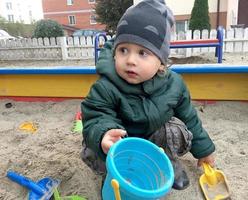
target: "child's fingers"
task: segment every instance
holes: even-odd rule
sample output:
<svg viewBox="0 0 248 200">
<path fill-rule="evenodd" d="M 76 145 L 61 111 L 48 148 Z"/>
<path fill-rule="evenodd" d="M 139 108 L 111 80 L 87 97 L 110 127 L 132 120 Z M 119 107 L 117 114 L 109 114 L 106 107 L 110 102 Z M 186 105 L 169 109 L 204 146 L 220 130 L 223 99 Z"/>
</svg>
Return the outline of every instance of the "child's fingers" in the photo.
<svg viewBox="0 0 248 200">
<path fill-rule="evenodd" d="M 107 153 L 112 145 L 116 142 L 121 139 L 127 135 L 127 132 L 125 130 L 119 129 L 112 129 L 108 131 L 104 136 L 101 142 L 101 146 L 104 153 L 107 154 Z"/>
<path fill-rule="evenodd" d="M 198 166 L 198 167 L 202 165 L 204 161 L 206 163 L 207 163 L 212 167 L 214 167 L 215 160 L 213 155 L 212 154 L 208 156 L 203 158 L 199 159 L 197 164 Z"/>
<path fill-rule="evenodd" d="M 120 129 L 112 129 L 110 133 L 111 136 L 114 137 L 118 137 L 116 138 L 121 137 L 122 138 L 123 137 L 128 133 L 124 130 Z"/>
</svg>

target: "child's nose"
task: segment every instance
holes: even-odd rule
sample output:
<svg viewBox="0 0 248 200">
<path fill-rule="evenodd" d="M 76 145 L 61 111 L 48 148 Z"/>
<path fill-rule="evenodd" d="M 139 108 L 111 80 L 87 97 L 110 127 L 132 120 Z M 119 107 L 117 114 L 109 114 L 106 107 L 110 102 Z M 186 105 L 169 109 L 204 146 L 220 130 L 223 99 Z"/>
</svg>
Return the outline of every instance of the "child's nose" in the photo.
<svg viewBox="0 0 248 200">
<path fill-rule="evenodd" d="M 135 54 L 131 53 L 128 55 L 127 62 L 127 63 L 131 65 L 135 65 L 137 61 L 136 56 Z"/>
</svg>

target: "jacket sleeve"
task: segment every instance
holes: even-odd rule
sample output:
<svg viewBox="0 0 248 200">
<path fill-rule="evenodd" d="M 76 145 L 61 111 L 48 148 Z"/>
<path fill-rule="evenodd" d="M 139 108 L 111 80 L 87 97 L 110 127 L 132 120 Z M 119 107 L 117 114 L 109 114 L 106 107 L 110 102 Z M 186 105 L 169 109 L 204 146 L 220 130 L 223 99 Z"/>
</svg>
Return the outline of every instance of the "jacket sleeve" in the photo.
<svg viewBox="0 0 248 200">
<path fill-rule="evenodd" d="M 193 136 L 192 143 L 192 147 L 190 151 L 194 157 L 198 159 L 209 155 L 213 152 L 215 151 L 215 146 L 205 129 L 202 127 L 202 123 L 197 114 L 197 112 L 193 105 L 192 106 L 190 95 L 188 89 L 182 79 L 181 82 L 182 93 L 178 103 L 175 109 L 175 115 L 185 123 L 188 129 L 192 132 Z"/>
<path fill-rule="evenodd" d="M 83 126 L 83 136 L 87 147 L 91 149 L 99 155 L 102 160 L 106 160 L 106 156 L 102 150 L 101 146 L 101 142 L 103 135 L 104 137 L 105 132 L 111 129 L 124 129 L 121 124 L 121 120 L 117 118 L 117 114 L 115 108 L 114 97 L 111 97 L 110 93 L 108 89 L 103 86 L 105 85 L 98 80 L 91 88 L 90 92 L 87 97 L 83 100 L 81 104 L 81 108 L 83 115 L 83 120 L 82 118 Z"/>
</svg>

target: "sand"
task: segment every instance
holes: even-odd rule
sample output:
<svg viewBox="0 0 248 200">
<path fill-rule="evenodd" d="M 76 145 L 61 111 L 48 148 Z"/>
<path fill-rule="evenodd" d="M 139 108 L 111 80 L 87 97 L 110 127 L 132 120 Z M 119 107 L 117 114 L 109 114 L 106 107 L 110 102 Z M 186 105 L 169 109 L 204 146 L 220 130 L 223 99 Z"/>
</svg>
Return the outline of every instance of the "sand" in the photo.
<svg viewBox="0 0 248 200">
<path fill-rule="evenodd" d="M 73 124 L 76 112 L 80 110 L 80 99 L 68 100 L 60 102 L 25 102 L 15 101 L 8 99 L 1 99 L 0 104 L 0 200 L 22 200 L 26 198 L 28 190 L 5 177 L 8 170 L 13 170 L 30 178 L 35 181 L 48 176 L 60 180 L 59 190 L 62 196 L 71 195 L 80 195 L 90 200 L 96 200 L 100 199 L 100 188 L 101 178 L 97 176 L 82 162 L 80 158 L 82 135 L 71 131 Z M 231 191 L 231 196 L 233 200 L 247 199 L 248 191 L 248 102 L 226 102 L 222 101 L 211 104 L 194 103 L 205 127 L 216 145 L 216 167 L 223 170 L 228 179 Z M 204 198 L 201 192 L 198 181 L 200 176 L 203 172 L 201 168 L 196 167 L 196 161 L 189 153 L 181 159 L 190 178 L 191 185 L 184 191 L 178 191 L 172 190 L 165 199 L 172 200 L 203 200 Z M 34 133 L 30 133 L 19 129 L 20 124 L 28 121 L 35 123 L 39 129 Z M 6 103 L 11 103 L 13 107 L 7 108 Z M 240 62 L 244 64 L 248 62 Z"/>
<path fill-rule="evenodd" d="M 81 142 L 82 138 L 81 134 L 71 132 L 71 130 L 76 112 L 79 110 L 80 100 L 68 100 L 61 102 L 19 102 L 5 99 L 0 101 L 1 114 L 0 119 L 1 128 L 0 133 L 0 199 L 9 200 L 23 200 L 27 194 L 27 190 L 5 177 L 8 170 L 13 170 L 26 176 L 36 181 L 47 176 L 61 180 L 59 190 L 63 196 L 67 195 L 76 194 L 83 196 L 90 200 L 95 200 L 100 199 L 100 177 L 98 177 L 80 160 Z M 205 127 L 208 130 L 216 145 L 216 166 L 224 171 L 229 181 L 233 200 L 247 199 L 248 189 L 248 151 L 247 147 L 248 141 L 248 104 L 243 102 L 217 102 L 217 103 L 205 105 L 201 113 L 202 105 L 196 104 L 197 109 Z M 197 200 L 204 199 L 199 187 L 198 180 L 203 170 L 196 167 L 196 160 L 188 153 L 182 160 L 190 178 L 191 184 L 189 188 L 183 191 L 178 192 L 173 190 L 166 199 L 184 199 Z M 38 130 L 34 134 L 20 130 L 18 126 L 27 121 L 33 122 L 38 125 Z M 6 109 L 5 104 L 10 102 L 13 106 Z"/>
<path fill-rule="evenodd" d="M 71 100 L 57 103 L 53 102 L 42 103 L 38 102 L 29 103 L 25 102 L 17 102 L 6 100 L 1 100 L 0 103 L 1 110 L 0 121 L 1 126 L 0 135 L 0 199 L 12 200 L 25 199 L 27 192 L 24 188 L 8 180 L 5 176 L 8 170 L 13 170 L 26 176 L 36 181 L 47 176 L 61 180 L 60 191 L 63 195 L 76 194 L 81 194 L 89 199 L 96 199 L 97 193 L 99 186 L 97 182 L 97 177 L 85 166 L 80 157 L 82 135 L 71 131 L 76 112 L 80 109 L 80 100 Z M 38 124 L 38 131 L 33 134 L 19 130 L 19 126 L 24 122 L 32 122 Z M 4 104 L 11 102 L 13 106 L 7 109 Z"/>
</svg>

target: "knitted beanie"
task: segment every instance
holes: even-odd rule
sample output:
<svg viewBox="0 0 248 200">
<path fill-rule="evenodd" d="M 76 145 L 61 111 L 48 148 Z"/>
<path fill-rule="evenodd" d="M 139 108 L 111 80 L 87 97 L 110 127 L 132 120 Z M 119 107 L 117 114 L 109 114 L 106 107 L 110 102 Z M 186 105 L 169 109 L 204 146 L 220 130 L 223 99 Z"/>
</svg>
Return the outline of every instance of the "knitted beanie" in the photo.
<svg viewBox="0 0 248 200">
<path fill-rule="evenodd" d="M 161 61 L 164 65 L 167 63 L 167 59 L 169 55 L 170 45 L 170 36 L 171 28 L 174 23 L 174 18 L 172 12 L 165 4 L 164 0 L 144 0 L 139 3 L 128 8 L 118 23 L 116 36 L 114 44 L 115 49 L 119 43 L 134 43 L 142 46 L 148 49 L 156 55 Z"/>
</svg>

